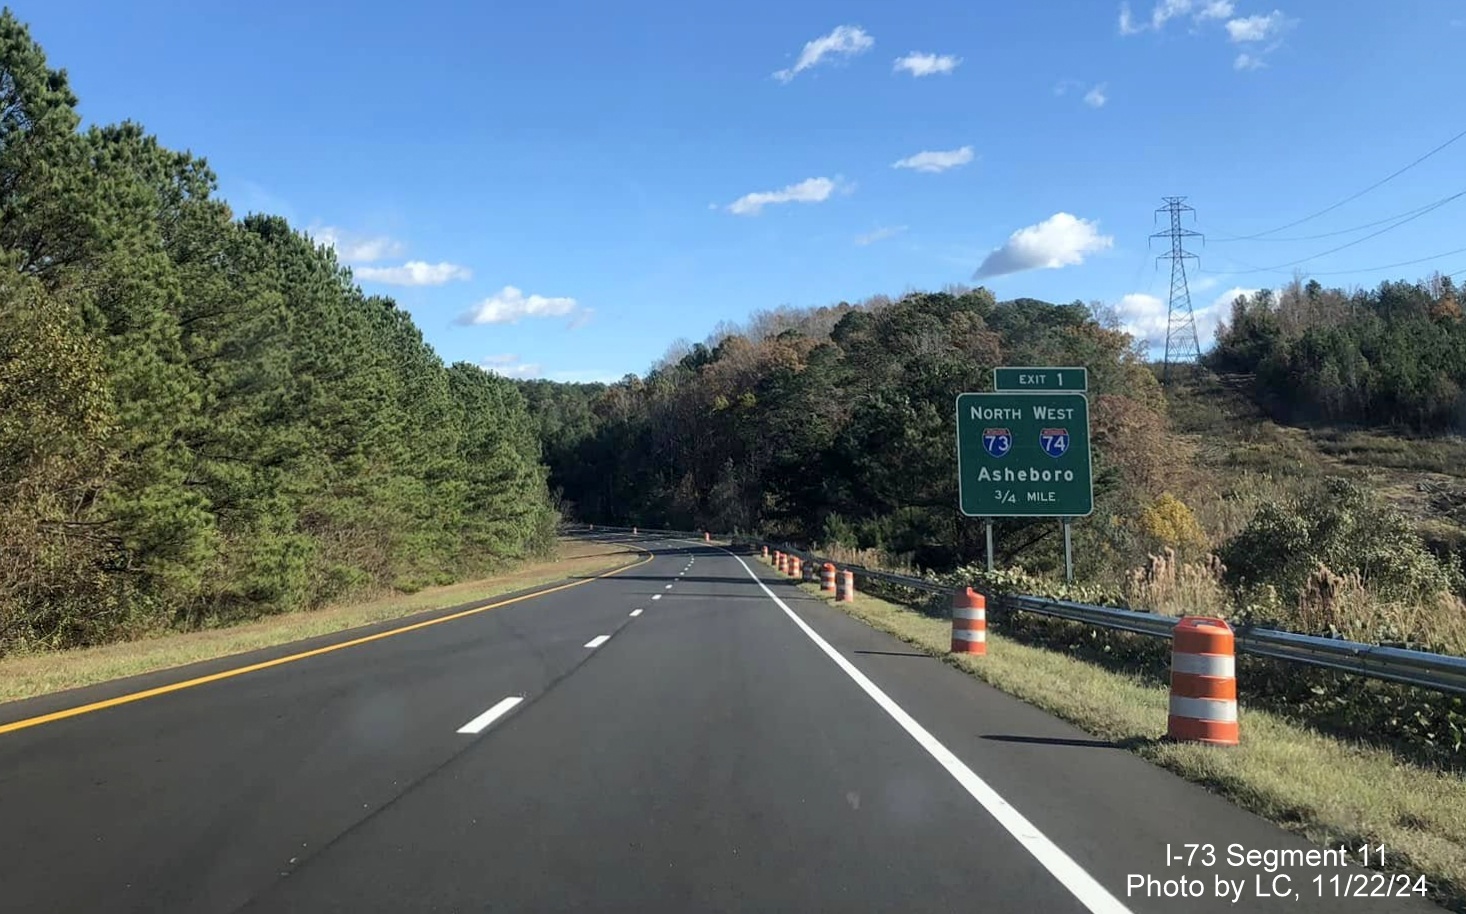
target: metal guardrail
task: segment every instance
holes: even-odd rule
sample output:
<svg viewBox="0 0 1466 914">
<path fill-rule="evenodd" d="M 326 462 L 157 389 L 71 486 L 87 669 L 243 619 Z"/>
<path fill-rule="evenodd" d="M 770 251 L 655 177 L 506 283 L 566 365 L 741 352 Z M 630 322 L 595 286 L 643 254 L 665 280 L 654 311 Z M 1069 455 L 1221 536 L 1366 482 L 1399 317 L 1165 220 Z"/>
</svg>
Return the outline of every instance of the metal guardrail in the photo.
<svg viewBox="0 0 1466 914">
<path fill-rule="evenodd" d="M 1236 630 L 1236 651 L 1311 667 L 1331 669 L 1374 679 L 1392 681 L 1446 693 L 1466 695 L 1466 658 L 1246 626 Z M 1119 609 L 1025 595 L 993 596 L 996 609 L 1032 613 L 1145 636 L 1169 639 L 1179 619 L 1142 611 Z M 880 571 L 843 563 L 835 563 L 861 578 L 930 593 L 949 593 L 954 588 L 934 580 Z M 807 563 L 822 564 L 828 560 L 786 544 L 735 534 L 715 537 L 783 551 Z M 680 538 L 702 538 L 703 532 L 637 528 L 639 533 Z M 595 525 L 595 532 L 631 532 L 632 528 Z"/>
</svg>

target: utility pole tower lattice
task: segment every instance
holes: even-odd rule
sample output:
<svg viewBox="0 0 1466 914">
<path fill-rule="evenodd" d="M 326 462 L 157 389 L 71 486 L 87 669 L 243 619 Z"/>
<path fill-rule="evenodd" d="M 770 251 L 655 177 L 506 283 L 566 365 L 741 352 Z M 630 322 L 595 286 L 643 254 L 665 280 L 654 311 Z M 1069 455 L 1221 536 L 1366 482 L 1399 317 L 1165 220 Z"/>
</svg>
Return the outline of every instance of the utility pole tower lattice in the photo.
<svg viewBox="0 0 1466 914">
<path fill-rule="evenodd" d="M 1154 212 L 1169 214 L 1170 230 L 1153 234 L 1151 238 L 1169 238 L 1171 251 L 1156 260 L 1171 260 L 1171 285 L 1168 308 L 1165 352 L 1162 381 L 1169 382 L 1173 364 L 1194 363 L 1200 359 L 1199 343 L 1184 264 L 1187 258 L 1199 261 L 1198 256 L 1184 250 L 1185 239 L 1193 237 L 1203 237 L 1201 233 L 1183 228 L 1181 222 L 1182 213 L 1190 212 L 1195 220 L 1195 209 L 1184 203 L 1185 197 L 1163 197 L 1167 204 Z"/>
</svg>

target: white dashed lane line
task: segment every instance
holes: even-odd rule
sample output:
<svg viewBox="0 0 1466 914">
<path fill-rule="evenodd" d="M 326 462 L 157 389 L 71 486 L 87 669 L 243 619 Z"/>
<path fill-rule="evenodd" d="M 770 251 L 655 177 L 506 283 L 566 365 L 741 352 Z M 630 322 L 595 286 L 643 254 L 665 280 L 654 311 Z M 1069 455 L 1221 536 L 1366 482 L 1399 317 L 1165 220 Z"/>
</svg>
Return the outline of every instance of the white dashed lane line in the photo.
<svg viewBox="0 0 1466 914">
<path fill-rule="evenodd" d="M 460 728 L 457 732 L 461 734 L 478 734 L 523 701 L 521 696 L 512 696 L 504 699 Z"/>
</svg>

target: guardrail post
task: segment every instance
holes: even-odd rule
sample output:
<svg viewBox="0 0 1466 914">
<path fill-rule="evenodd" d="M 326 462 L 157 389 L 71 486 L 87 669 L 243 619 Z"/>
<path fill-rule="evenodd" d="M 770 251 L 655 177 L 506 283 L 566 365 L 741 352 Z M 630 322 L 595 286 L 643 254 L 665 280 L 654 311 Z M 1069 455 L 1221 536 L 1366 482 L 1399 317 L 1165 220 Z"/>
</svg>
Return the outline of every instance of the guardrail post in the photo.
<svg viewBox="0 0 1466 914">
<path fill-rule="evenodd" d="M 1168 737 L 1174 740 L 1225 746 L 1237 745 L 1239 741 L 1235 668 L 1235 640 L 1233 631 L 1225 620 L 1206 617 L 1186 616 L 1176 625 L 1173 634 L 1171 682 L 1168 724 Z"/>
<path fill-rule="evenodd" d="M 953 595 L 952 604 L 952 621 L 951 652 L 986 656 L 986 610 L 985 596 L 976 592 L 969 586 Z"/>
<path fill-rule="evenodd" d="M 853 602 L 855 589 L 853 572 L 849 570 L 845 570 L 838 573 L 837 580 L 837 602 Z"/>
<path fill-rule="evenodd" d="M 836 589 L 836 570 L 834 564 L 826 562 L 821 567 L 821 592 L 834 592 Z"/>
</svg>

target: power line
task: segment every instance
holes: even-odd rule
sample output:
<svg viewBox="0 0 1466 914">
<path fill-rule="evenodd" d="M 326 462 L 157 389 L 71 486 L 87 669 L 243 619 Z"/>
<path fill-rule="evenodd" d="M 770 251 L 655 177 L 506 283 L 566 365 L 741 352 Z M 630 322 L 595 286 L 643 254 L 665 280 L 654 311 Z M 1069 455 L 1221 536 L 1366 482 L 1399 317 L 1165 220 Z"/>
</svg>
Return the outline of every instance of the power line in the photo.
<svg viewBox="0 0 1466 914">
<path fill-rule="evenodd" d="M 1466 253 L 1466 247 L 1439 253 L 1416 259 L 1364 268 L 1335 271 L 1308 271 L 1308 276 L 1327 276 L 1350 275 L 1377 271 L 1422 263 L 1453 255 Z M 1277 269 L 1257 268 L 1233 258 L 1227 258 L 1250 269 L 1246 271 L 1215 271 L 1209 270 L 1201 271 L 1215 275 L 1244 275 L 1248 272 L 1273 272 L 1282 275 L 1293 275 Z M 1448 274 L 1453 276 L 1459 274 Z"/>
<path fill-rule="evenodd" d="M 1292 261 L 1264 268 L 1253 268 L 1241 273 L 1254 272 L 1273 272 L 1285 267 L 1295 266 L 1351 247 L 1369 240 L 1417 219 L 1465 195 L 1466 191 L 1461 191 L 1430 205 L 1422 210 L 1368 235 L 1328 250 Z"/>
<path fill-rule="evenodd" d="M 1269 242 L 1291 242 L 1311 240 L 1315 240 L 1349 234 L 1380 225 L 1405 217 L 1426 212 L 1432 207 L 1449 201 L 1453 197 L 1448 197 L 1426 204 L 1422 206 L 1375 221 L 1336 231 L 1304 236 L 1295 236 L 1280 238 L 1272 238 L 1260 239 Z M 1255 240 L 1250 238 L 1232 237 L 1213 238 L 1212 243 L 1224 243 L 1249 240 Z"/>
<path fill-rule="evenodd" d="M 1466 136 L 1466 129 L 1451 138 L 1385 178 L 1334 204 L 1300 219 L 1266 231 L 1247 236 L 1241 236 L 1228 239 L 1232 241 L 1253 240 L 1302 224 L 1336 209 L 1358 198 L 1379 187 L 1418 165 Z"/>
</svg>

